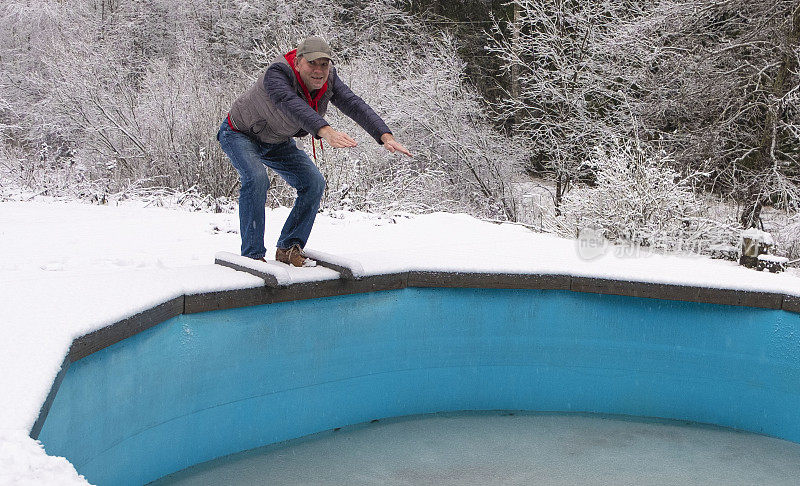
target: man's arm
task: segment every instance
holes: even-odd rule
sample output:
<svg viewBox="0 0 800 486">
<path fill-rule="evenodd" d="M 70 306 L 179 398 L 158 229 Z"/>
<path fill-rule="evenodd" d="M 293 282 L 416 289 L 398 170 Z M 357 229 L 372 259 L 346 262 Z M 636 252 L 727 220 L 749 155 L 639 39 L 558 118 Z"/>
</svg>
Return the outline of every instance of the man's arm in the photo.
<svg viewBox="0 0 800 486">
<path fill-rule="evenodd" d="M 399 152 L 410 157 L 414 156 L 401 144 L 395 140 L 391 131 L 379 115 L 362 99 L 353 93 L 347 85 L 338 78 L 333 68 L 330 78 L 333 82 L 333 96 L 330 101 L 345 114 L 356 122 L 379 143 L 384 145 L 387 150 L 392 153 Z M 351 140 L 349 136 L 342 134 Z"/>
<path fill-rule="evenodd" d="M 358 96 L 339 78 L 334 69 L 331 69 L 329 80 L 329 86 L 332 90 L 333 95 L 331 101 L 340 111 L 355 121 L 380 144 L 384 143 L 381 137 L 385 134 L 391 135 L 391 132 L 386 124 L 378 114 L 365 102 Z"/>
<path fill-rule="evenodd" d="M 274 105 L 286 115 L 298 122 L 303 129 L 316 137 L 322 127 L 329 125 L 327 121 L 321 116 L 304 100 L 296 93 L 294 86 L 293 73 L 287 73 L 282 65 L 275 63 L 268 68 L 264 78 L 264 87 Z"/>
</svg>

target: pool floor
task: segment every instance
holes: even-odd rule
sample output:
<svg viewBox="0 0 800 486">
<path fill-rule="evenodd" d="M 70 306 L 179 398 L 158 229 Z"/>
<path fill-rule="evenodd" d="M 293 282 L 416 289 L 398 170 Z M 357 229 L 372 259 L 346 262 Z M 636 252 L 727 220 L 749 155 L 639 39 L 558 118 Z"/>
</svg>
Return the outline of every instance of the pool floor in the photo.
<svg viewBox="0 0 800 486">
<path fill-rule="evenodd" d="M 383 420 L 322 433 L 221 458 L 186 469 L 158 480 L 152 485 L 344 485 L 530 485 L 643 485 L 754 485 L 796 485 L 800 474 L 800 444 L 730 429 L 677 421 L 577 414 L 545 414 L 502 412 L 463 412 L 414 416 Z"/>
</svg>

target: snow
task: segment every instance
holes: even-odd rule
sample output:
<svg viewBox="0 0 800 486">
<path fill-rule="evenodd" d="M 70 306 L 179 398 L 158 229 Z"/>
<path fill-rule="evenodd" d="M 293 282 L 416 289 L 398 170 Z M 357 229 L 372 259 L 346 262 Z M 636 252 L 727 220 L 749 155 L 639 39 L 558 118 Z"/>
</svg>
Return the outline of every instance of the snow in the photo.
<svg viewBox="0 0 800 486">
<path fill-rule="evenodd" d="M 774 255 L 766 254 L 758 255 L 757 259 L 763 261 L 767 261 L 777 263 L 781 263 L 785 264 L 789 262 L 789 258 Z"/>
<path fill-rule="evenodd" d="M 30 439 L 25 431 L 18 430 L 14 431 L 4 431 L 0 436 L 0 485 L 29 486 L 55 485 L 64 486 L 76 486 L 88 484 L 83 477 L 78 475 L 72 464 L 62 457 L 48 456 L 40 444 Z"/>
<path fill-rule="evenodd" d="M 758 242 L 770 246 L 774 245 L 774 240 L 771 235 L 772 234 L 756 229 L 758 228 L 750 228 L 741 232 L 741 238 L 747 238 Z"/>
<path fill-rule="evenodd" d="M 357 261 L 330 254 L 309 248 L 310 249 L 303 250 L 306 256 L 313 259 L 331 264 L 344 269 L 348 269 L 352 275 L 353 278 L 358 279 L 364 276 L 364 271 L 362 265 Z"/>
<path fill-rule="evenodd" d="M 272 260 L 268 260 L 265 262 L 244 257 L 238 254 L 223 251 L 215 253 L 215 259 L 224 262 L 230 263 L 236 266 L 251 270 L 256 274 L 265 274 L 274 276 L 278 286 L 287 286 L 293 284 L 306 282 L 338 279 L 340 276 L 337 272 L 314 264 L 300 268 L 295 267 L 279 262 Z"/>
<path fill-rule="evenodd" d="M 128 202 L 110 206 L 98 206 L 37 197 L 27 202 L 0 202 L 0 370 L 0 484 L 84 484 L 67 461 L 45 455 L 38 444 L 27 436 L 73 339 L 184 294 L 262 286 L 263 279 L 212 263 L 218 251 L 237 253 L 240 244 L 237 214 L 215 214 L 145 206 L 142 202 Z M 593 246 L 590 255 L 580 249 L 580 242 L 534 233 L 520 225 L 483 222 L 464 214 L 380 215 L 345 211 L 320 214 L 307 247 L 360 264 L 364 275 L 423 270 L 474 272 L 561 274 L 782 293 L 800 295 L 800 278 L 792 273 L 772 274 L 745 269 L 734 263 L 699 257 L 651 254 L 643 249 L 615 247 L 605 243 Z M 292 282 L 336 278 L 335 271 L 319 267 L 306 269 L 287 269 Z M 267 242 L 275 242 L 289 209 L 281 208 L 267 212 Z"/>
</svg>

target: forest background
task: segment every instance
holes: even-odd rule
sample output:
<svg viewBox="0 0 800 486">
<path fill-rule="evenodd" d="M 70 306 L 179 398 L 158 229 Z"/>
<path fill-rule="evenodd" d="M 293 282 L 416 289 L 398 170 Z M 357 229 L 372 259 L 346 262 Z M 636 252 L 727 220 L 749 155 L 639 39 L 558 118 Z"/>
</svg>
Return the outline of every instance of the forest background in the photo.
<svg viewBox="0 0 800 486">
<path fill-rule="evenodd" d="M 333 109 L 327 120 L 360 140 L 357 149 L 317 151 L 317 162 L 328 183 L 322 206 L 330 211 L 359 210 L 378 212 L 465 212 L 484 219 L 513 222 L 574 238 L 584 227 L 601 231 L 605 238 L 660 250 L 708 253 L 715 247 L 734 244 L 743 228 L 760 227 L 772 231 L 781 254 L 800 257 L 800 5 L 790 0 L 605 0 L 594 2 L 566 0 L 437 0 L 430 2 L 382 0 L 43 0 L 37 3 L 0 0 L 0 201 L 23 191 L 103 203 L 124 198 L 175 199 L 198 210 L 233 211 L 239 180 L 214 135 L 232 102 L 276 58 L 312 32 L 327 37 L 336 53 L 338 75 L 382 115 L 400 141 L 415 153 L 413 160 L 387 154 L 351 121 Z M 268 205 L 291 205 L 294 192 L 274 175 Z"/>
</svg>

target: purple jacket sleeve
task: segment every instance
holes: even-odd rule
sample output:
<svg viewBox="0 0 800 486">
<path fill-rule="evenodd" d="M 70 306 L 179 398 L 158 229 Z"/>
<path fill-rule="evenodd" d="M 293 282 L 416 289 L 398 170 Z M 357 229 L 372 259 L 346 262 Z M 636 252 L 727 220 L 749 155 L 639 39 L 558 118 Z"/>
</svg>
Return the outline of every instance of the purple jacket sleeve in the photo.
<svg viewBox="0 0 800 486">
<path fill-rule="evenodd" d="M 268 68 L 264 80 L 264 86 L 273 104 L 287 116 L 298 122 L 303 129 L 317 137 L 318 131 L 329 123 L 313 109 L 309 105 L 294 89 L 294 74 L 289 67 L 279 63 L 275 63 Z M 385 133 L 391 133 L 388 127 L 369 105 L 351 91 L 349 87 L 338 77 L 334 67 L 329 74 L 328 87 L 332 94 L 331 102 L 347 116 L 355 121 L 371 136 L 381 145 L 380 137 Z"/>
<path fill-rule="evenodd" d="M 330 124 L 312 108 L 294 89 L 294 74 L 289 67 L 276 63 L 268 67 L 264 80 L 264 86 L 273 104 L 287 116 L 296 121 L 306 131 L 316 137 L 319 129 Z"/>
<path fill-rule="evenodd" d="M 333 96 L 330 101 L 347 116 L 355 121 L 371 136 L 380 144 L 384 143 L 379 138 L 385 133 L 391 133 L 388 127 L 381 117 L 361 98 L 352 92 L 352 91 L 336 74 L 333 69 L 329 79 L 332 83 Z"/>
</svg>

